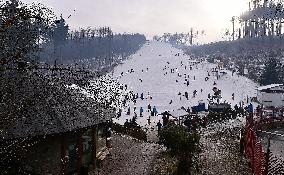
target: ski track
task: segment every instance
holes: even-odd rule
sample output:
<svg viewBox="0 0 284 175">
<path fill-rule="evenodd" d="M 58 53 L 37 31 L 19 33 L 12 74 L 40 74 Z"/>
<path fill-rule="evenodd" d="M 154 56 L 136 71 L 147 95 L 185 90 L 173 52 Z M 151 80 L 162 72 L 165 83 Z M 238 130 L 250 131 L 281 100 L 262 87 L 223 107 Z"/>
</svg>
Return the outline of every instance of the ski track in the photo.
<svg viewBox="0 0 284 175">
<path fill-rule="evenodd" d="M 147 98 L 148 91 L 153 98 L 153 99 L 137 99 L 136 108 L 136 112 L 138 116 L 137 123 L 144 127 L 150 127 L 154 127 L 159 120 L 161 120 L 161 116 L 151 117 L 151 122 L 150 126 L 147 123 L 147 119 L 150 115 L 147 111 L 147 105 L 156 106 L 159 113 L 169 110 L 169 111 L 176 110 L 184 106 L 185 108 L 197 105 L 200 100 L 208 104 L 207 98 L 209 93 L 213 94 L 212 90 L 214 81 L 218 84 L 214 85 L 222 91 L 222 99 L 232 104 L 233 106 L 243 100 L 245 103 L 247 96 L 252 97 L 256 96 L 256 89 L 259 85 L 245 77 L 236 75 L 235 73 L 233 77 L 231 71 L 225 70 L 226 74 L 222 76 L 219 80 L 210 73 L 209 80 L 205 82 L 205 77 L 208 77 L 208 72 L 217 65 L 205 62 L 202 62 L 193 66 L 191 71 L 190 69 L 190 65 L 197 60 L 193 60 L 187 55 L 183 55 L 182 51 L 173 47 L 170 44 L 152 41 L 147 43 L 135 54 L 121 64 L 117 66 L 111 74 L 116 79 L 122 84 L 127 85 L 129 90 L 139 94 L 144 93 L 144 98 Z M 131 113 L 130 115 L 126 115 L 127 107 L 123 110 L 122 116 L 114 121 L 124 125 L 125 119 L 130 119 L 134 116 L 133 109 L 134 105 L 133 102 L 129 102 Z M 182 95 L 187 91 L 189 95 L 189 101 L 183 96 L 180 101 L 179 91 Z M 144 110 L 143 117 L 139 117 L 139 110 L 142 106 Z M 189 86 L 185 85 L 185 73 L 190 82 Z M 197 89 L 197 94 L 195 98 L 193 98 L 193 91 Z M 170 69 L 173 69 L 177 68 L 176 73 L 170 73 Z M 235 93 L 235 100 L 232 100 L 232 93 Z M 129 73 L 130 69 L 134 69 L 134 73 Z M 183 77 L 178 77 L 179 72 Z M 178 52 L 180 56 L 175 56 Z M 183 66 L 180 65 L 182 60 Z M 163 70 L 166 65 L 167 69 Z M 120 76 L 123 71 L 124 75 Z M 142 78 L 142 82 L 138 80 Z M 172 99 L 172 104 L 169 104 Z M 187 66 L 185 70 L 185 65 Z"/>
</svg>

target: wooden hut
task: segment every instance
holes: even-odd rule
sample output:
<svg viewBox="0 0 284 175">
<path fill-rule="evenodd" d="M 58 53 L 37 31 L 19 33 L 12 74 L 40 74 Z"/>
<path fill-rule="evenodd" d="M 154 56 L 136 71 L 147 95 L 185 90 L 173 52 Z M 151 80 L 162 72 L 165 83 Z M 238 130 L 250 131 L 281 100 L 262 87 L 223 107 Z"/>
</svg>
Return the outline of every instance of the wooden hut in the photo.
<svg viewBox="0 0 284 175">
<path fill-rule="evenodd" d="M 108 151 L 106 144 L 106 140 L 108 123 L 115 114 L 112 108 L 99 104 L 95 101 L 76 91 L 67 87 L 65 83 L 55 82 L 41 75 L 28 71 L 4 71 L 0 73 L 0 137 L 0 151 L 1 155 L 0 162 L 1 166 L 7 166 L 0 171 L 4 172 L 14 168 L 13 165 L 19 166 L 21 170 L 33 174 L 78 174 L 95 168 L 99 158 L 103 158 Z M 11 170 L 15 172 L 20 170 Z"/>
</svg>

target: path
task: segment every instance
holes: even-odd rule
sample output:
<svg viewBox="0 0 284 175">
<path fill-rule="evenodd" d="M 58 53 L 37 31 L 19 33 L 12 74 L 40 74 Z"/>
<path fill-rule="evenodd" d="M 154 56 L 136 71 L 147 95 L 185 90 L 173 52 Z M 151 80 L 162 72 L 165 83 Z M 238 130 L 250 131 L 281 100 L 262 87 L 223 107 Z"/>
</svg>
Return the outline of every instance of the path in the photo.
<svg viewBox="0 0 284 175">
<path fill-rule="evenodd" d="M 151 143 L 147 143 L 139 141 L 134 140 L 130 137 L 117 135 L 115 134 L 112 139 L 113 143 L 112 155 L 108 157 L 104 160 L 102 168 L 97 171 L 97 174 L 102 175 L 145 175 L 150 174 L 151 168 L 151 164 L 157 154 L 163 150 L 163 147 L 157 144 Z"/>
</svg>

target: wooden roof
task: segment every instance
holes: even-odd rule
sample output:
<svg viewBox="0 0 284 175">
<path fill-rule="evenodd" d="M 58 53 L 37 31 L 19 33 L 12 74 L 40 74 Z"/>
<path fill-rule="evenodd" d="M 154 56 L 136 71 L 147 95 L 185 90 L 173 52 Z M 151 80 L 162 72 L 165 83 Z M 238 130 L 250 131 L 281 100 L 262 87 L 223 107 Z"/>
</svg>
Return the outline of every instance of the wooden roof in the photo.
<svg viewBox="0 0 284 175">
<path fill-rule="evenodd" d="M 4 71 L 0 73 L 0 140 L 12 139 L 26 137 L 40 136 L 67 132 L 99 124 L 111 119 L 114 115 L 114 110 L 97 103 L 92 99 L 89 98 L 73 89 L 67 88 L 63 82 L 55 82 L 42 76 L 30 71 L 20 72 L 22 71 Z"/>
</svg>

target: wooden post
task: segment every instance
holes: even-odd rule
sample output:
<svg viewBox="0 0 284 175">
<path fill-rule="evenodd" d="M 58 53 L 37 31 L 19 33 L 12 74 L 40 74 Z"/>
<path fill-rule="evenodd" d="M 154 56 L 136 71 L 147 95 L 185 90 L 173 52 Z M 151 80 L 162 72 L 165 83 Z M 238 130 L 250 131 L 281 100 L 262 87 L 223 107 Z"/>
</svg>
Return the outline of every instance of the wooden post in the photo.
<svg viewBox="0 0 284 175">
<path fill-rule="evenodd" d="M 96 127 L 92 129 L 92 154 L 93 166 L 95 170 L 96 168 L 96 151 L 97 145 L 96 147 L 97 143 L 97 132 Z"/>
<path fill-rule="evenodd" d="M 80 172 L 82 165 L 83 147 L 83 142 L 82 133 L 81 131 L 78 135 L 77 143 L 78 147 L 78 154 L 77 152 L 78 156 L 77 169 L 77 170 L 80 175 Z"/>
<path fill-rule="evenodd" d="M 66 140 L 64 136 L 62 136 L 61 145 L 61 173 L 62 175 L 65 174 L 66 170 Z"/>
<path fill-rule="evenodd" d="M 268 136 L 268 144 L 266 153 L 265 158 L 265 171 L 264 175 L 267 175 L 268 174 L 269 160 L 270 146 L 270 136 Z"/>
</svg>

